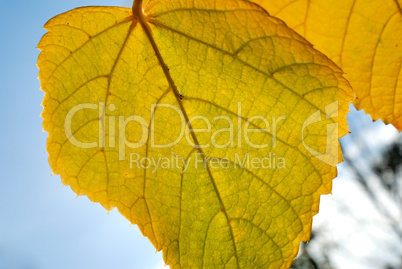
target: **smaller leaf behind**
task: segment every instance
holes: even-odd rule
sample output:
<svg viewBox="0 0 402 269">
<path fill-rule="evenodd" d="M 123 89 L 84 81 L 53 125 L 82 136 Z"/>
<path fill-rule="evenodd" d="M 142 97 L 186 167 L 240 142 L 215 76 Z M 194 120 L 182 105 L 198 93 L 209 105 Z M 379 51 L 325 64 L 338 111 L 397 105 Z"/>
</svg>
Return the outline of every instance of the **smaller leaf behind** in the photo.
<svg viewBox="0 0 402 269">
<path fill-rule="evenodd" d="M 386 123 L 393 124 L 400 132 L 402 128 L 402 37 L 402 12 L 400 0 L 373 1 L 367 0 L 288 0 L 281 1 L 272 0 L 253 0 L 253 2 L 260 4 L 272 15 L 281 18 L 292 28 L 308 40 L 319 50 L 327 55 L 344 70 L 345 76 L 350 82 L 358 98 L 353 102 L 357 109 L 363 109 L 375 120 L 381 119 Z"/>
</svg>

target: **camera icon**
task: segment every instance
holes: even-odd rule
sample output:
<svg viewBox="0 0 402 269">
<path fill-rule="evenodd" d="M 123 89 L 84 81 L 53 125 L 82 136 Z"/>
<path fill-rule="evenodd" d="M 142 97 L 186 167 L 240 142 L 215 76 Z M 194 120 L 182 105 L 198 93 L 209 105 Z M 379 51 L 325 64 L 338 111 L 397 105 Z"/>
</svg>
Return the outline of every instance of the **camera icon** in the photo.
<svg viewBox="0 0 402 269">
<path fill-rule="evenodd" d="M 339 153 L 340 149 L 339 144 L 339 125 L 334 119 L 338 117 L 339 113 L 339 105 L 338 101 L 336 101 L 326 106 L 325 107 L 325 114 L 320 110 L 316 111 L 307 118 L 302 127 L 302 140 L 304 148 L 313 156 L 318 159 L 327 164 L 334 167 L 339 163 Z M 312 141 L 312 139 L 308 139 L 308 127 L 313 125 L 317 125 L 320 123 L 326 125 L 326 141 L 325 152 L 322 152 L 313 148 L 311 144 L 307 146 L 307 140 L 310 144 Z M 332 123 L 323 123 L 331 120 L 332 118 Z"/>
</svg>

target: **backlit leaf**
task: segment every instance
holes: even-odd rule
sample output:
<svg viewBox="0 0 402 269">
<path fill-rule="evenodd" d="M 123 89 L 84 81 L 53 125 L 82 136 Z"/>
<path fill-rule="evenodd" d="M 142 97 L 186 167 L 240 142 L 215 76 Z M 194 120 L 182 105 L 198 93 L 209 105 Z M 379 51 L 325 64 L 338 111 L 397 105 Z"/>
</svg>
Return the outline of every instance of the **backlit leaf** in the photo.
<svg viewBox="0 0 402 269">
<path fill-rule="evenodd" d="M 40 41 L 39 76 L 44 94 L 43 127 L 48 133 L 47 149 L 52 170 L 79 195 L 85 195 L 110 210 L 115 207 L 132 223 L 136 224 L 158 250 L 163 250 L 164 262 L 174 268 L 288 268 L 297 253 L 300 241 L 309 239 L 313 214 L 318 212 L 320 195 L 330 193 L 332 180 L 336 175 L 336 164 L 342 160 L 337 139 L 347 133 L 346 114 L 353 94 L 340 69 L 281 21 L 270 16 L 261 7 L 247 1 L 229 0 L 169 0 L 151 0 L 141 9 L 142 1 L 135 2 L 133 9 L 113 7 L 87 7 L 75 9 L 51 19 L 44 27 L 49 31 Z"/>
<path fill-rule="evenodd" d="M 341 67 L 356 93 L 357 97 L 353 104 L 359 109 L 363 109 L 372 116 L 374 120 L 381 119 L 386 123 L 392 123 L 400 132 L 402 128 L 402 12 L 400 0 L 283 0 L 252 0 L 264 7 L 271 15 L 281 18 L 292 28 L 311 42 L 314 46 L 332 59 L 337 65 Z"/>
</svg>

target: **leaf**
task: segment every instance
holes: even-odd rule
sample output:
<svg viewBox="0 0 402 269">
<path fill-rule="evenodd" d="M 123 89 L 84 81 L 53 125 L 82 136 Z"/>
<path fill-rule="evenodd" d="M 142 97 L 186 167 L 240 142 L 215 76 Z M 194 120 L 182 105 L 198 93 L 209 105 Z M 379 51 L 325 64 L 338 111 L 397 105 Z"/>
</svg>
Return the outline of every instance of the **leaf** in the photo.
<svg viewBox="0 0 402 269">
<path fill-rule="evenodd" d="M 318 212 L 320 194 L 330 193 L 332 180 L 336 175 L 336 165 L 341 159 L 338 138 L 348 132 L 346 117 L 352 92 L 340 69 L 281 21 L 270 16 L 260 7 L 250 2 L 233 0 L 175 1 L 151 0 L 141 13 L 142 1 L 135 2 L 132 9 L 113 7 L 87 7 L 75 9 L 51 19 L 45 26 L 48 32 L 39 43 L 41 51 L 38 61 L 40 84 L 44 92 L 43 129 L 48 132 L 47 149 L 52 170 L 79 195 L 87 195 L 91 201 L 98 202 L 109 211 L 115 207 L 150 240 L 158 251 L 162 249 L 165 262 L 173 268 L 288 268 L 298 251 L 299 241 L 309 239 L 313 214 Z"/>
<path fill-rule="evenodd" d="M 381 119 L 386 123 L 392 123 L 400 132 L 402 128 L 402 40 L 401 36 L 402 30 L 402 12 L 400 0 L 387 0 L 383 1 L 367 0 L 286 0 L 282 1 L 272 0 L 252 0 L 264 7 L 271 15 L 281 18 L 292 28 L 311 42 L 316 48 L 324 53 L 343 69 L 356 94 L 357 98 L 354 103 L 357 109 L 363 109 L 372 116 L 374 120 Z"/>
</svg>

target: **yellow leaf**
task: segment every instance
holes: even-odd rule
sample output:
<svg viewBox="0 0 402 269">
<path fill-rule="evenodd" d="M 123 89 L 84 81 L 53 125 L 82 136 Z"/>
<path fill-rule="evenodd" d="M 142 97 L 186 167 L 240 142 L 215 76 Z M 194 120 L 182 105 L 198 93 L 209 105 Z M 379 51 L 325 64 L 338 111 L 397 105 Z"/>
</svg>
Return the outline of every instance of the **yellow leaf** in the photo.
<svg viewBox="0 0 402 269">
<path fill-rule="evenodd" d="M 402 128 L 402 12 L 400 0 L 387 0 L 381 1 L 369 0 L 252 0 L 264 7 L 271 15 L 281 18 L 292 28 L 308 40 L 319 50 L 331 58 L 337 65 L 341 67 L 356 93 L 357 98 L 354 102 L 356 108 L 363 109 L 372 116 L 374 120 L 381 119 L 386 123 L 392 123 L 400 132 Z"/>
<path fill-rule="evenodd" d="M 52 170 L 79 195 L 87 195 L 91 201 L 100 202 L 108 211 L 115 207 L 132 223 L 136 224 L 158 250 L 163 250 L 164 261 L 173 268 L 288 268 L 298 251 L 299 241 L 309 240 L 312 218 L 318 211 L 320 195 L 330 193 L 332 180 L 336 175 L 336 164 L 342 160 L 337 139 L 347 133 L 346 115 L 352 92 L 340 69 L 281 21 L 270 16 L 260 7 L 247 1 L 231 0 L 192 1 L 188 0 L 152 0 L 142 7 L 142 1 L 134 2 L 133 9 L 113 7 L 87 7 L 75 9 L 51 19 L 45 26 L 48 31 L 38 46 L 42 51 L 38 60 L 39 76 L 44 94 L 43 127 L 49 133 L 47 149 Z"/>
</svg>

